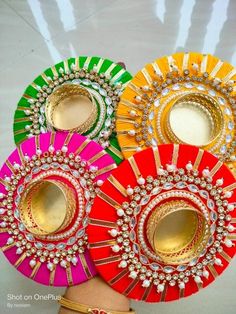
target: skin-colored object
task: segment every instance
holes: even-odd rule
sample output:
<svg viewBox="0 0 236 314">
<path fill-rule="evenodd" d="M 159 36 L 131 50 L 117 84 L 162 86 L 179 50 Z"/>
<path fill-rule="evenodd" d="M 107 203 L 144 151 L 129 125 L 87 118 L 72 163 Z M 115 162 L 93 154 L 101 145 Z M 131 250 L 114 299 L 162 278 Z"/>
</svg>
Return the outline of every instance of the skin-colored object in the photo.
<svg viewBox="0 0 236 314">
<path fill-rule="evenodd" d="M 125 295 L 120 294 L 111 288 L 99 277 L 95 277 L 85 283 L 78 285 L 79 286 L 70 287 L 66 290 L 65 297 L 70 300 L 84 304 L 88 304 L 92 307 L 99 308 L 107 308 L 116 311 L 123 311 L 127 312 L 130 308 L 130 303 L 129 299 L 124 296 Z M 76 312 L 61 307 L 58 314 L 72 314 Z"/>
</svg>

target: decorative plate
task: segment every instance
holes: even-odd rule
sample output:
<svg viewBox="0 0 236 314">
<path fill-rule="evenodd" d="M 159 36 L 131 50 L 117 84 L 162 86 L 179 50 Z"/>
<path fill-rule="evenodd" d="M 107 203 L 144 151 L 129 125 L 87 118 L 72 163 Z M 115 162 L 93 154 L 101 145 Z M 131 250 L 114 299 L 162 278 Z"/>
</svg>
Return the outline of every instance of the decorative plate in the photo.
<svg viewBox="0 0 236 314">
<path fill-rule="evenodd" d="M 122 66 L 109 60 L 98 57 L 90 57 L 82 56 L 75 58 L 71 58 L 57 64 L 52 67 L 47 69 L 32 82 L 26 89 L 18 104 L 14 119 L 14 138 L 17 145 L 29 137 L 50 131 L 63 129 L 67 131 L 76 131 L 96 141 L 103 146 L 118 164 L 123 158 L 116 137 L 114 119 L 114 115 L 120 95 L 126 85 L 132 77 Z M 77 128 L 73 128 L 76 123 Z"/>
<path fill-rule="evenodd" d="M 107 177 L 112 169 L 116 167 L 111 157 L 96 143 L 80 135 L 63 132 L 53 132 L 40 135 L 25 141 L 14 150 L 2 167 L 0 174 L 0 245 L 9 262 L 17 268 L 24 275 L 38 282 L 46 285 L 65 286 L 78 284 L 87 280 L 96 274 L 96 270 L 87 249 L 87 238 L 86 229 L 90 210 L 99 187 Z"/>
<path fill-rule="evenodd" d="M 169 143 L 181 143 L 194 145 L 209 151 L 228 163 L 234 172 L 233 163 L 236 159 L 235 152 L 235 114 L 236 102 L 235 98 L 236 84 L 236 69 L 231 65 L 213 56 L 190 52 L 191 53 L 177 53 L 167 57 L 163 57 L 146 66 L 135 75 L 123 93 L 117 111 L 117 125 L 118 140 L 124 155 L 127 158 L 136 152 L 151 146 Z"/>
<path fill-rule="evenodd" d="M 121 164 L 104 183 L 94 202 L 90 217 L 90 222 L 88 228 L 88 238 L 91 255 L 100 274 L 114 289 L 130 298 L 150 302 L 169 301 L 188 296 L 207 286 L 225 269 L 235 253 L 236 229 L 236 182 L 234 177 L 226 166 L 213 155 L 196 147 L 180 144 L 166 144 L 154 148 L 150 148 L 137 153 Z"/>
</svg>

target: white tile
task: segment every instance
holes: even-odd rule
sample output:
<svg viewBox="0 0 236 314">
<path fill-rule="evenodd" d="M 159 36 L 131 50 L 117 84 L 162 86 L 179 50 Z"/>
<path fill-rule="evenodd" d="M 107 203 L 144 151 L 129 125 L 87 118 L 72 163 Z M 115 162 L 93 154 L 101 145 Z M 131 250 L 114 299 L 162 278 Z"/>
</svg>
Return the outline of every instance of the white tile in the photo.
<svg viewBox="0 0 236 314">
<path fill-rule="evenodd" d="M 140 69 L 146 64 L 159 57 L 178 51 L 191 51 L 208 52 L 213 53 L 217 52 L 219 57 L 236 65 L 235 41 L 231 39 L 234 38 L 234 30 L 236 26 L 236 20 L 232 12 L 235 12 L 236 2 L 228 0 L 223 4 L 221 0 L 211 1 L 179 0 L 173 1 L 164 0 L 150 1 L 148 2 L 143 0 L 131 1 L 119 0 L 81 23 L 78 24 L 78 28 L 64 35 L 60 34 L 53 38 L 54 44 L 63 48 L 65 56 L 69 57 L 76 54 L 99 55 L 107 57 L 116 60 L 120 59 L 126 62 L 128 69 L 134 73 Z M 220 10 L 224 16 L 220 16 Z"/>
<path fill-rule="evenodd" d="M 87 19 L 94 14 L 105 7 L 116 0 L 98 0 L 100 1 L 92 0 L 88 1 L 80 0 L 52 0 L 48 1 L 46 0 L 42 1 L 38 0 L 27 0 L 23 1 L 13 0 L 5 0 L 7 4 L 21 16 L 25 20 L 46 39 L 50 39 L 56 34 L 61 34 L 69 32 L 77 29 L 77 24 L 82 21 Z"/>
<path fill-rule="evenodd" d="M 36 49 L 43 41 L 40 35 L 11 9 L 5 3 L 1 1 L 0 4 L 0 16 L 1 14 L 0 23 L 0 52 L 1 50 L 0 57 L 1 66 L 0 71 L 2 71 L 6 68 L 8 68 L 15 64 L 16 60 L 25 55 L 30 53 Z"/>
</svg>

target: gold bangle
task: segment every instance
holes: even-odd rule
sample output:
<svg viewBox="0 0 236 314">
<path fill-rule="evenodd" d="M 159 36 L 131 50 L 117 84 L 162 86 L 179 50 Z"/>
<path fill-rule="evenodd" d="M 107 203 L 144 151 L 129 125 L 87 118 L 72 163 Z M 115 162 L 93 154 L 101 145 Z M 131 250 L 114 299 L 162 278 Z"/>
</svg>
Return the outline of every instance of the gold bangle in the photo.
<svg viewBox="0 0 236 314">
<path fill-rule="evenodd" d="M 45 109 L 45 113 L 46 119 L 48 124 L 55 129 L 61 131 L 66 131 L 75 132 L 83 134 L 90 130 L 95 123 L 98 115 L 97 106 L 91 93 L 85 88 L 79 85 L 73 84 L 68 83 L 61 86 L 56 89 L 47 99 Z M 68 110 L 70 104 L 71 111 Z"/>
<path fill-rule="evenodd" d="M 42 236 L 53 234 L 65 229 L 71 222 L 74 216 L 76 208 L 76 200 L 72 189 L 63 183 L 55 180 L 40 180 L 33 183 L 24 191 L 19 205 L 19 209 L 22 221 L 23 221 L 27 229 L 35 235 Z"/>
<path fill-rule="evenodd" d="M 184 201 L 170 201 L 159 206 L 157 210 L 154 209 L 153 213 L 151 214 L 147 223 L 147 236 L 148 240 L 156 254 L 159 256 L 164 263 L 177 264 L 190 261 L 198 255 L 203 250 L 210 235 L 209 225 L 204 215 L 198 210 L 191 205 Z"/>
<path fill-rule="evenodd" d="M 172 142 L 179 143 L 184 143 L 194 145 L 208 149 L 216 144 L 222 133 L 224 125 L 224 118 L 221 110 L 217 102 L 211 97 L 207 95 L 198 93 L 189 93 L 185 95 L 178 98 L 177 100 L 170 102 L 169 106 L 166 107 L 163 115 L 164 121 L 163 125 L 168 139 Z M 208 127 L 210 128 L 209 137 L 204 143 L 196 143 L 184 140 L 179 137 L 174 131 L 170 121 L 171 115 L 174 109 L 179 107 L 180 108 L 189 108 L 193 107 L 204 113 L 208 116 L 208 119 L 211 125 Z"/>
<path fill-rule="evenodd" d="M 103 309 L 87 305 L 75 302 L 68 299 L 63 296 L 62 296 L 60 300 L 58 301 L 61 306 L 68 309 L 78 312 L 82 313 L 99 314 L 135 314 L 135 310 L 134 312 L 131 308 L 128 312 L 126 311 L 117 311 L 105 309 Z"/>
</svg>

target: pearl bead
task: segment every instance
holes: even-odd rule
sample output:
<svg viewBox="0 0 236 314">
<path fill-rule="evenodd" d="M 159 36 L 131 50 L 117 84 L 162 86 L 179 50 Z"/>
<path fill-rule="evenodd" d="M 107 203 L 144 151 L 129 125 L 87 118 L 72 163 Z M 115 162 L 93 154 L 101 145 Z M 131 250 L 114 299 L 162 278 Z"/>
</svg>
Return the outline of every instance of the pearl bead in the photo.
<svg viewBox="0 0 236 314">
<path fill-rule="evenodd" d="M 190 162 L 186 165 L 186 169 L 189 171 L 191 171 L 193 168 L 193 166 L 191 162 Z"/>
<path fill-rule="evenodd" d="M 17 256 L 18 255 L 22 254 L 23 250 L 20 248 L 19 247 L 16 251 Z"/>
<path fill-rule="evenodd" d="M 178 286 L 179 286 L 180 289 L 184 289 L 185 287 L 185 283 L 184 282 L 180 282 Z"/>
<path fill-rule="evenodd" d="M 160 168 L 157 170 L 157 174 L 161 176 L 165 174 L 165 173 L 164 169 Z"/>
<path fill-rule="evenodd" d="M 137 115 L 135 110 L 130 110 L 129 112 L 130 116 L 135 117 Z"/>
<path fill-rule="evenodd" d="M 115 245 L 113 246 L 112 247 L 112 251 L 116 253 L 120 251 L 120 249 L 119 245 Z"/>
<path fill-rule="evenodd" d="M 220 180 L 219 178 L 216 182 L 217 187 L 218 186 L 222 186 L 224 182 L 224 180 L 222 177 Z"/>
<path fill-rule="evenodd" d="M 135 130 L 129 130 L 128 133 L 130 136 L 134 136 L 136 134 Z"/>
<path fill-rule="evenodd" d="M 35 268 L 34 267 L 36 264 L 36 260 L 32 259 L 33 260 L 30 260 L 29 264 L 31 268 Z"/>
<path fill-rule="evenodd" d="M 214 262 L 215 262 L 215 264 L 219 266 L 223 266 L 221 259 L 217 258 L 216 258 Z"/>
<path fill-rule="evenodd" d="M 203 176 L 205 177 L 209 177 L 210 176 L 210 172 L 209 169 L 204 169 L 202 172 Z"/>
<path fill-rule="evenodd" d="M 60 263 L 60 266 L 64 268 L 68 267 L 67 266 L 67 262 L 64 260 L 63 259 Z"/>
<path fill-rule="evenodd" d="M 199 69 L 199 65 L 197 63 L 193 63 L 192 66 L 192 67 L 194 70 L 198 70 Z"/>
<path fill-rule="evenodd" d="M 9 239 L 8 237 L 7 244 L 7 245 L 12 244 L 14 243 L 14 239 L 10 237 Z"/>
<path fill-rule="evenodd" d="M 116 237 L 118 233 L 119 232 L 115 229 L 111 229 L 109 232 L 112 237 Z"/>
<path fill-rule="evenodd" d="M 167 171 L 170 172 L 174 172 L 176 170 L 176 166 L 172 164 L 168 164 L 167 167 Z"/>
<path fill-rule="evenodd" d="M 29 131 L 31 127 L 30 125 L 26 125 L 25 128 L 25 130 Z"/>
<path fill-rule="evenodd" d="M 7 225 L 5 221 L 4 221 L 0 223 L 0 227 L 3 228 L 5 228 Z"/>
<path fill-rule="evenodd" d="M 135 99 L 137 103 L 141 102 L 142 98 L 139 96 L 135 96 Z"/>
<path fill-rule="evenodd" d="M 108 139 L 110 134 L 108 131 L 104 131 L 103 133 L 103 137 L 104 139 Z"/>
<path fill-rule="evenodd" d="M 36 152 L 37 155 L 41 155 L 42 154 L 42 150 L 41 149 L 37 149 Z"/>
<path fill-rule="evenodd" d="M 234 209 L 234 205 L 232 204 L 228 204 L 227 208 L 229 211 L 233 211 Z"/>
<path fill-rule="evenodd" d="M 145 91 L 149 91 L 149 86 L 146 85 L 141 88 Z"/>
<path fill-rule="evenodd" d="M 77 257 L 73 257 L 71 260 L 72 264 L 75 266 L 78 262 L 78 258 Z"/>
<path fill-rule="evenodd" d="M 150 286 L 150 281 L 146 279 L 146 280 L 143 281 L 142 286 L 143 287 L 147 288 L 148 287 Z"/>
<path fill-rule="evenodd" d="M 63 146 L 61 149 L 62 152 L 65 153 L 68 151 L 68 150 L 67 146 Z"/>
<path fill-rule="evenodd" d="M 195 276 L 194 279 L 195 282 L 198 283 L 202 283 L 202 280 L 200 276 Z"/>
<path fill-rule="evenodd" d="M 209 272 L 206 270 L 203 271 L 203 275 L 207 280 L 209 276 Z"/>
<path fill-rule="evenodd" d="M 145 179 L 143 177 L 139 177 L 141 178 L 138 178 L 137 183 L 140 185 L 144 185 L 145 183 Z"/>
<path fill-rule="evenodd" d="M 158 284 L 157 289 L 158 292 L 163 292 L 164 290 L 164 285 L 162 284 Z"/>
<path fill-rule="evenodd" d="M 98 168 L 97 166 L 90 166 L 90 171 L 95 172 L 99 169 Z"/>
<path fill-rule="evenodd" d="M 224 194 L 225 199 L 226 198 L 230 198 L 233 194 L 233 192 L 231 191 L 226 191 Z"/>
<path fill-rule="evenodd" d="M 96 182 L 98 186 L 103 186 L 101 185 L 105 182 L 102 180 L 97 180 L 97 182 Z"/>
<path fill-rule="evenodd" d="M 129 196 L 133 195 L 134 192 L 132 188 L 130 187 L 129 186 L 126 190 L 126 191 Z"/>
<path fill-rule="evenodd" d="M 235 245 L 233 243 L 230 239 L 226 239 L 224 242 L 227 247 L 230 248 Z"/>
<path fill-rule="evenodd" d="M 16 170 L 20 168 L 20 165 L 17 163 L 15 163 L 13 167 L 15 168 L 13 169 L 17 169 Z"/>
<path fill-rule="evenodd" d="M 31 111 L 29 110 L 24 110 L 24 112 L 27 116 L 31 114 Z"/>
<path fill-rule="evenodd" d="M 131 271 L 129 275 L 129 278 L 136 279 L 137 277 L 137 272 L 135 271 Z"/>
<path fill-rule="evenodd" d="M 117 210 L 117 214 L 120 218 L 121 217 L 124 215 L 124 210 L 120 208 L 120 209 Z"/>
<path fill-rule="evenodd" d="M 120 268 L 126 268 L 127 266 L 127 262 L 123 260 L 122 260 L 119 265 Z"/>
<path fill-rule="evenodd" d="M 5 195 L 6 194 L 0 193 L 0 199 L 3 199 Z"/>
<path fill-rule="evenodd" d="M 55 149 L 51 144 L 48 150 L 50 150 L 48 151 L 52 153 L 56 150 Z"/>
<path fill-rule="evenodd" d="M 235 229 L 235 227 L 231 225 L 227 225 L 229 226 L 227 228 L 229 232 L 233 232 Z"/>
<path fill-rule="evenodd" d="M 230 158 L 231 161 L 236 161 L 236 156 L 234 155 L 233 154 Z"/>
<path fill-rule="evenodd" d="M 47 266 L 48 270 L 53 271 L 54 267 L 54 264 L 50 262 L 46 264 L 48 265 Z"/>
</svg>

